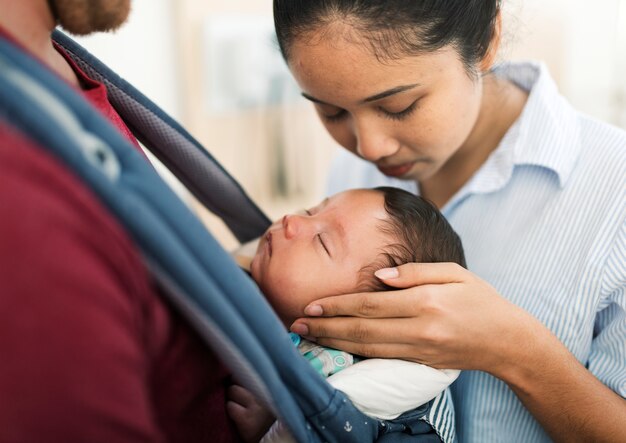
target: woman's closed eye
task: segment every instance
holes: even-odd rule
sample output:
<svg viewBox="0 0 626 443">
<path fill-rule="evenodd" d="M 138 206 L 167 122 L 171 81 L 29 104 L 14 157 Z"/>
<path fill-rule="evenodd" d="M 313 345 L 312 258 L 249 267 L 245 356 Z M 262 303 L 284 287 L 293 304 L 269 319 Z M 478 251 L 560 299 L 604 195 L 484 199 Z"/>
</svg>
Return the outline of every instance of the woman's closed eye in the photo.
<svg viewBox="0 0 626 443">
<path fill-rule="evenodd" d="M 324 120 L 325 120 L 331 123 L 340 121 L 346 117 L 347 115 L 347 111 L 342 109 L 340 109 L 336 112 L 331 114 L 323 112 L 321 114 Z"/>
<path fill-rule="evenodd" d="M 394 120 L 401 120 L 407 117 L 413 113 L 416 109 L 419 101 L 419 99 L 417 99 L 404 109 L 400 111 L 396 112 L 392 112 L 382 107 L 379 107 L 380 112 L 387 118 Z"/>
<path fill-rule="evenodd" d="M 416 109 L 418 105 L 419 99 L 417 99 L 405 108 L 397 112 L 393 112 L 381 106 L 378 106 L 377 109 L 384 117 L 392 120 L 399 121 L 404 119 L 412 114 Z M 342 120 L 347 117 L 348 113 L 345 109 L 340 109 L 335 112 L 336 113 L 330 114 L 322 112 L 321 114 L 324 120 L 330 123 L 337 122 Z"/>
</svg>

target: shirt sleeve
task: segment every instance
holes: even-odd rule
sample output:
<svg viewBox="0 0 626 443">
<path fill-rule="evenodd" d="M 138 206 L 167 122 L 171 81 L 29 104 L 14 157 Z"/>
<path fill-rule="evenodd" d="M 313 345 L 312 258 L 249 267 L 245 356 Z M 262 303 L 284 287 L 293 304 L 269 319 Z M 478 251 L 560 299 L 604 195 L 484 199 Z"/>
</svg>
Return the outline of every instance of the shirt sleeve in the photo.
<svg viewBox="0 0 626 443">
<path fill-rule="evenodd" d="M 417 363 L 392 359 L 366 359 L 343 370 L 331 376 L 327 380 L 333 387 L 345 393 L 348 397 L 359 410 L 369 416 L 381 419 L 390 420 L 431 400 L 446 389 L 458 377 L 460 370 L 440 370 Z"/>
<path fill-rule="evenodd" d="M 621 224 L 610 254 L 605 265 L 603 288 L 606 295 L 602 306 L 596 317 L 592 347 L 588 365 L 588 369 L 602 382 L 621 396 L 626 398 L 626 268 L 626 222 Z"/>
<path fill-rule="evenodd" d="M 14 137 L 0 129 L 0 301 L 0 441 L 21 442 L 159 442 L 164 440 L 152 407 L 150 376 L 150 341 L 145 326 L 146 313 L 141 299 L 151 290 L 145 270 L 126 235 L 77 180 L 49 157 L 21 138 Z"/>
</svg>

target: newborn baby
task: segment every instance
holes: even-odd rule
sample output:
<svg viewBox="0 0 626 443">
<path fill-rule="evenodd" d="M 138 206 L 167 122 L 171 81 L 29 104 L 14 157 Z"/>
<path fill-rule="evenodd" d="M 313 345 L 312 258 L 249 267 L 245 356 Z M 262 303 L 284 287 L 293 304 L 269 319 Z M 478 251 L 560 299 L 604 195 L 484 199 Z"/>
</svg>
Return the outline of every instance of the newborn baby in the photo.
<svg viewBox="0 0 626 443">
<path fill-rule="evenodd" d="M 381 268 L 392 267 L 411 262 L 454 262 L 466 266 L 461 241 L 447 221 L 434 205 L 422 198 L 396 188 L 382 188 L 352 190 L 331 196 L 315 207 L 297 214 L 287 215 L 273 224 L 260 239 L 248 270 L 278 315 L 287 327 L 296 319 L 304 316 L 304 309 L 309 303 L 322 297 L 368 291 L 392 290 L 375 277 L 374 272 Z M 388 359 L 366 359 L 352 365 L 357 359 L 348 353 L 323 347 L 295 336 L 294 340 L 299 350 L 334 387 L 344 392 L 361 411 L 370 416 L 382 419 L 392 419 L 429 401 L 443 391 L 458 375 L 458 371 L 439 370 L 412 362 Z M 241 431 L 246 424 L 233 417 Z"/>
</svg>

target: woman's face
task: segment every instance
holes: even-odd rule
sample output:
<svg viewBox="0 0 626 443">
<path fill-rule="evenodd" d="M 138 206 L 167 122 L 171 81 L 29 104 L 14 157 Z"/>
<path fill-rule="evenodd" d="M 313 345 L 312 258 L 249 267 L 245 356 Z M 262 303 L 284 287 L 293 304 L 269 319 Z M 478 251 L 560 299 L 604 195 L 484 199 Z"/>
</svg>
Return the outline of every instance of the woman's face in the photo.
<svg viewBox="0 0 626 443">
<path fill-rule="evenodd" d="M 339 144 L 357 155 L 375 164 L 386 175 L 419 181 L 430 178 L 456 153 L 461 151 L 478 118 L 482 94 L 482 81 L 469 76 L 457 52 L 450 46 L 434 52 L 380 61 L 366 44 L 356 43 L 360 39 L 328 38 L 331 32 L 314 36 L 309 35 L 294 42 L 290 52 L 289 68 L 303 91 L 303 96 L 313 102 L 325 127 Z"/>
<path fill-rule="evenodd" d="M 317 206 L 299 214 L 287 215 L 270 227 L 260 241 L 257 252 L 251 264 L 251 274 L 280 317 L 288 325 L 303 314 L 304 308 L 312 301 L 327 296 L 354 292 L 358 290 L 362 277 L 361 270 L 374 263 L 386 246 L 395 241 L 381 229 L 381 224 L 389 218 L 384 206 L 384 195 L 377 190 L 349 190 L 331 197 Z"/>
</svg>

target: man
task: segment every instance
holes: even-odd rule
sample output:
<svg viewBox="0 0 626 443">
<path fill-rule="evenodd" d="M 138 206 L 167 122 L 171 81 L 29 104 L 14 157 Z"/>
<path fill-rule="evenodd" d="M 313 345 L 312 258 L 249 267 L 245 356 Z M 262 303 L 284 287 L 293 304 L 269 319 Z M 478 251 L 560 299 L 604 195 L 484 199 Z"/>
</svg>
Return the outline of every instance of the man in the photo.
<svg viewBox="0 0 626 443">
<path fill-rule="evenodd" d="M 0 119 L 0 315 L 0 441 L 21 442 L 45 441 L 50 442 L 87 441 L 91 442 L 232 441 L 236 439 L 225 414 L 224 393 L 228 383 L 228 373 L 182 318 L 167 305 L 143 264 L 136 247 L 124 229 L 75 174 L 29 139 L 29 134 L 20 132 Z M 38 59 L 75 88 L 98 109 L 139 149 L 135 139 L 107 100 L 105 86 L 89 78 L 52 43 L 51 33 L 57 24 L 76 35 L 117 29 L 127 18 L 131 0 L 0 0 L 0 36 Z"/>
</svg>

